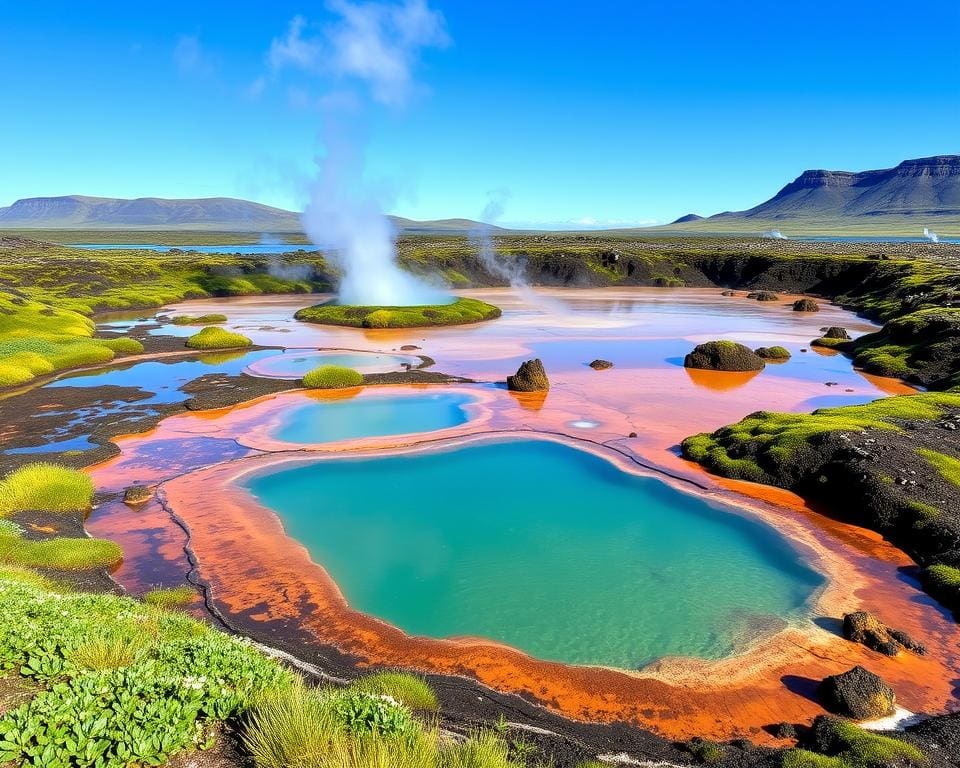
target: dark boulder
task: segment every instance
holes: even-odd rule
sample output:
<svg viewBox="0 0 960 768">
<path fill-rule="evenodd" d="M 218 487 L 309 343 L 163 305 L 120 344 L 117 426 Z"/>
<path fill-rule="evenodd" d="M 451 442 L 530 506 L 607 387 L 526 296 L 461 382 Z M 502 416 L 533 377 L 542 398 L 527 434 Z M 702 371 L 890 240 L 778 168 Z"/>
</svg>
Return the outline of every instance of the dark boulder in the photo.
<svg viewBox="0 0 960 768">
<path fill-rule="evenodd" d="M 746 294 L 748 299 L 754 299 L 758 301 L 776 301 L 780 298 L 776 293 L 768 291 L 757 291 Z"/>
<path fill-rule="evenodd" d="M 400 347 L 400 351 L 410 351 L 422 349 L 419 346 L 411 344 L 405 344 Z"/>
<path fill-rule="evenodd" d="M 845 614 L 843 621 L 843 636 L 850 641 L 862 644 L 869 648 L 885 655 L 894 656 L 904 649 L 920 654 L 926 653 L 923 645 L 916 642 L 905 633 L 889 627 L 880 621 L 874 614 L 864 611 Z"/>
<path fill-rule="evenodd" d="M 516 374 L 507 377 L 506 381 L 508 390 L 526 392 L 544 391 L 549 389 L 549 382 L 541 360 L 537 358 L 523 362 L 520 366 Z"/>
<path fill-rule="evenodd" d="M 684 366 L 688 368 L 723 371 L 755 371 L 762 370 L 765 364 L 762 359 L 746 346 L 732 341 L 718 340 L 697 345 L 692 352 L 684 357 Z"/>
<path fill-rule="evenodd" d="M 773 346 L 771 347 L 762 347 L 758 348 L 754 351 L 757 356 L 765 360 L 773 360 L 780 361 L 789 359 L 791 356 L 790 352 L 785 348 L 781 346 Z"/>
<path fill-rule="evenodd" d="M 819 305 L 815 300 L 808 298 L 802 298 L 795 301 L 793 305 L 793 311 L 800 312 L 815 312 L 819 311 Z"/>
<path fill-rule="evenodd" d="M 832 326 L 824 329 L 823 338 L 834 339 L 850 340 L 851 338 L 849 334 L 845 328 L 836 326 Z"/>
<path fill-rule="evenodd" d="M 736 292 L 732 290 L 725 290 L 721 292 L 721 295 L 727 297 L 731 297 L 736 295 Z"/>
<path fill-rule="evenodd" d="M 887 716 L 894 712 L 896 699 L 894 691 L 877 675 L 859 665 L 843 673 L 826 677 L 819 686 L 818 694 L 822 704 L 830 712 L 857 720 L 875 719 Z"/>
<path fill-rule="evenodd" d="M 602 359 L 595 359 L 588 365 L 595 370 L 603 370 L 607 369 L 612 368 L 614 364 L 610 361 Z"/>
</svg>

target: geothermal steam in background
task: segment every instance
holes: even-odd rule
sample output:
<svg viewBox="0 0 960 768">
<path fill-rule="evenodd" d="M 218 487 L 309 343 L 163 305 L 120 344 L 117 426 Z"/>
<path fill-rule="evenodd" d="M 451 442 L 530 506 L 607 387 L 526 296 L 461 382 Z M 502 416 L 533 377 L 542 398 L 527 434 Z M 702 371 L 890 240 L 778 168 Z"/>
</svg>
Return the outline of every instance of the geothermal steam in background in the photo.
<svg viewBox="0 0 960 768">
<path fill-rule="evenodd" d="M 304 17 L 293 18 L 285 37 L 273 41 L 268 59 L 273 73 L 288 67 L 338 81 L 347 88 L 325 93 L 317 102 L 323 117 L 322 139 L 325 151 L 318 159 L 318 178 L 311 186 L 302 219 L 304 230 L 316 246 L 331 249 L 342 274 L 338 300 L 345 304 L 382 305 L 410 305 L 444 303 L 453 300 L 443 291 L 400 269 L 396 262 L 395 231 L 376 194 L 363 180 L 363 119 L 377 104 L 395 108 L 405 106 L 415 88 L 413 71 L 423 48 L 444 46 L 449 42 L 442 15 L 429 8 L 425 0 L 406 0 L 400 3 L 356 3 L 333 0 L 327 6 L 340 18 L 312 34 Z"/>
<path fill-rule="evenodd" d="M 939 236 L 925 227 L 923 230 L 923 234 L 926 239 L 933 243 L 939 243 Z"/>
</svg>

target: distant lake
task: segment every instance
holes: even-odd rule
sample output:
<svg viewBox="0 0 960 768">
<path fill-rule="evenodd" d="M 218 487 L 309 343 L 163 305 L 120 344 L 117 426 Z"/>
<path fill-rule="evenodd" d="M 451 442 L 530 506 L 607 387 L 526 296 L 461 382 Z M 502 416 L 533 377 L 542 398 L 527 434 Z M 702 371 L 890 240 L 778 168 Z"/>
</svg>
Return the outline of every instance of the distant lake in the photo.
<svg viewBox="0 0 960 768">
<path fill-rule="evenodd" d="M 128 244 L 72 243 L 69 247 L 98 250 L 140 250 L 163 251 L 175 250 L 184 251 L 192 251 L 209 254 L 231 254 L 236 253 L 248 255 L 259 254 L 280 254 L 300 250 L 315 251 L 316 247 L 309 244 L 293 244 L 289 243 L 273 244 L 237 244 L 215 245 L 173 245 L 151 244 Z"/>
</svg>

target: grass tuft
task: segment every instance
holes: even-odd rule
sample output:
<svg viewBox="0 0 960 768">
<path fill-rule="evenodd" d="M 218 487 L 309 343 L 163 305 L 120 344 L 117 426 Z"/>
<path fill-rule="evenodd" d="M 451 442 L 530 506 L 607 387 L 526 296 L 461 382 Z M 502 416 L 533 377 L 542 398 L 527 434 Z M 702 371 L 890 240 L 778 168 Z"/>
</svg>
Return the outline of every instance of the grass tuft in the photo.
<svg viewBox="0 0 960 768">
<path fill-rule="evenodd" d="M 393 671 L 381 671 L 361 678 L 355 681 L 350 685 L 351 689 L 370 694 L 387 696 L 414 710 L 436 711 L 439 707 L 438 700 L 436 694 L 424 678 L 418 675 Z"/>
<path fill-rule="evenodd" d="M 194 601 L 197 596 L 196 590 L 189 586 L 185 585 L 171 588 L 156 588 L 145 593 L 142 598 L 144 603 L 163 608 L 172 608 L 189 604 Z"/>
<path fill-rule="evenodd" d="M 49 568 L 67 570 L 82 570 L 103 567 L 111 567 L 121 562 L 123 556 L 121 548 L 113 541 L 91 538 L 63 538 L 59 537 L 41 540 L 31 540 L 13 536 L 0 536 L 0 564 L 32 568 Z"/>
<path fill-rule="evenodd" d="M 363 383 L 363 375 L 348 367 L 333 365 L 324 365 L 310 371 L 303 376 L 302 383 L 307 388 L 330 389 L 356 387 Z"/>
<path fill-rule="evenodd" d="M 7 516 L 16 512 L 40 510 L 59 513 L 82 512 L 88 510 L 91 506 L 95 489 L 91 478 L 82 471 L 50 463 L 38 462 L 25 465 L 11 472 L 0 480 L 0 516 Z"/>
</svg>

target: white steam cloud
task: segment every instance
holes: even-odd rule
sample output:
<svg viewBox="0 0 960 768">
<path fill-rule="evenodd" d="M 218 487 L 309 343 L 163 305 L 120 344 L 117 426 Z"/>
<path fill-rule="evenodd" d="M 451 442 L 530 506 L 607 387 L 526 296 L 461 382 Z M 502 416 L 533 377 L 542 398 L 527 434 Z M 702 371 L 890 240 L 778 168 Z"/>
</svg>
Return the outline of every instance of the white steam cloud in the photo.
<svg viewBox="0 0 960 768">
<path fill-rule="evenodd" d="M 342 274 L 338 299 L 343 304 L 406 305 L 441 303 L 452 300 L 443 291 L 400 269 L 396 261 L 395 229 L 385 214 L 377 192 L 364 183 L 362 131 L 357 124 L 374 103 L 396 108 L 407 103 L 415 90 L 414 70 L 423 49 L 448 45 L 443 16 L 429 7 L 425 0 L 407 0 L 397 3 L 357 3 L 333 0 L 326 6 L 338 17 L 333 23 L 315 31 L 303 16 L 294 17 L 284 37 L 273 41 L 267 60 L 274 73 L 290 67 L 321 78 L 338 80 L 338 90 L 329 90 L 315 102 L 323 117 L 321 136 L 325 151 L 318 159 L 318 178 L 310 187 L 302 221 L 306 233 L 316 245 L 331 249 Z"/>
<path fill-rule="evenodd" d="M 923 236 L 928 240 L 933 243 L 939 243 L 939 236 L 934 232 L 925 227 L 923 230 Z"/>
<path fill-rule="evenodd" d="M 784 240 L 788 239 L 781 231 L 777 229 L 765 231 L 761 234 L 761 237 L 767 239 Z"/>
</svg>

